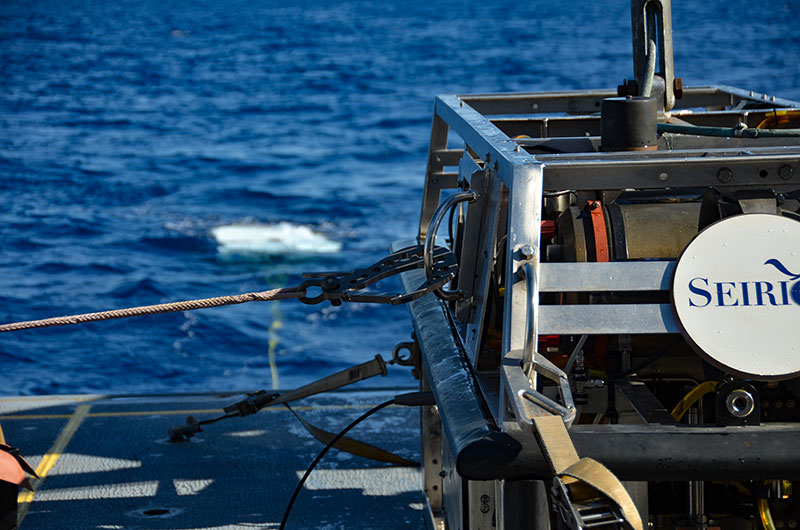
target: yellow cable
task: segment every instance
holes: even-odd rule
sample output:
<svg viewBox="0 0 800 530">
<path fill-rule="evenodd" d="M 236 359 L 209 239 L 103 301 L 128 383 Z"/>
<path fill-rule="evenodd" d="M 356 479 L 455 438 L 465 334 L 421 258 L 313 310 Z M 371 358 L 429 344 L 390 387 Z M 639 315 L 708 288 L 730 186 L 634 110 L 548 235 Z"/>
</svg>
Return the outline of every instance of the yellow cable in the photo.
<svg viewBox="0 0 800 530">
<path fill-rule="evenodd" d="M 717 381 L 706 381 L 699 384 L 687 393 L 676 405 L 671 412 L 671 415 L 675 421 L 680 421 L 687 411 L 692 406 L 703 396 L 716 390 L 718 383 Z"/>
<path fill-rule="evenodd" d="M 765 118 L 755 127 L 759 129 L 770 128 L 796 128 L 800 122 L 800 111 L 794 110 L 773 110 L 772 112 L 768 112 L 765 116 Z"/>
<path fill-rule="evenodd" d="M 270 326 L 268 332 L 269 337 L 268 342 L 268 358 L 270 370 L 272 386 L 273 391 L 279 389 L 279 375 L 276 358 L 276 351 L 279 344 L 278 331 L 283 325 L 282 320 L 281 321 L 282 315 L 278 307 L 278 302 L 273 307 L 273 321 Z"/>
<path fill-rule="evenodd" d="M 757 504 L 759 515 L 763 526 L 765 530 L 776 530 L 774 522 L 772 518 L 771 513 L 768 502 L 767 498 L 758 499 Z M 765 486 L 769 484 L 768 480 L 767 482 L 763 482 Z"/>
</svg>

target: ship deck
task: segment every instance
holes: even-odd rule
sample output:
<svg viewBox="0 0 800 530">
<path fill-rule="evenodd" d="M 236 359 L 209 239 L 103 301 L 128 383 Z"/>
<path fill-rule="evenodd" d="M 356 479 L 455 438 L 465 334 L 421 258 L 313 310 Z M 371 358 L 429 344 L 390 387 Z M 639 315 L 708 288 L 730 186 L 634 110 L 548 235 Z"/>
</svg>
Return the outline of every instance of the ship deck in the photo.
<svg viewBox="0 0 800 530">
<path fill-rule="evenodd" d="M 0 398 L 0 423 L 8 444 L 19 448 L 43 479 L 34 482 L 35 494 L 21 493 L 18 518 L 20 530 L 121 529 L 172 529 L 176 530 L 277 528 L 292 493 L 304 471 L 323 446 L 308 433 L 285 407 L 268 408 L 255 415 L 234 418 L 207 426 L 188 442 L 169 443 L 168 427 L 183 424 L 190 413 L 200 420 L 220 415 L 222 408 L 243 398 L 242 394 L 202 395 L 105 396 L 101 395 L 14 397 Z M 286 529 L 415 529 L 425 527 L 419 469 L 377 463 L 332 449 L 310 476 L 291 513 Z M 418 410 L 393 406 L 374 414 L 348 435 L 413 460 L 418 460 Z M 302 400 L 292 407 L 304 418 L 319 427 L 335 433 L 372 406 L 391 398 L 396 391 L 375 390 L 330 393 Z"/>
</svg>

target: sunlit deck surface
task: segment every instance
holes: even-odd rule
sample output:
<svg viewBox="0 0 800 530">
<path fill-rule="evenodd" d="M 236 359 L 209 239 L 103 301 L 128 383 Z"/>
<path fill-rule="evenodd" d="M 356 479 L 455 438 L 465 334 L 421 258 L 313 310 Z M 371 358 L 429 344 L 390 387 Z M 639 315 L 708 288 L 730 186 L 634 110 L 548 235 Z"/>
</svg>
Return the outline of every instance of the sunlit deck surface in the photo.
<svg viewBox="0 0 800 530">
<path fill-rule="evenodd" d="M 98 396 L 73 396 L 0 398 L 0 422 L 8 443 L 19 448 L 37 470 L 57 458 L 36 491 L 32 503 L 19 505 L 23 530 L 114 529 L 232 529 L 277 528 L 286 505 L 300 477 L 323 445 L 308 434 L 285 407 L 268 408 L 252 416 L 227 420 L 205 427 L 203 432 L 186 442 L 168 443 L 168 427 L 184 423 L 190 413 L 200 420 L 218 415 L 223 407 L 244 398 L 240 395 L 102 397 Z M 287 529 L 424 529 L 418 468 L 398 467 L 369 461 L 334 449 L 325 457 L 300 494 L 287 524 Z M 393 406 L 377 413 L 350 432 L 350 436 L 418 461 L 418 410 Z M 372 406 L 389 399 L 398 392 L 381 390 L 331 393 L 298 402 L 293 408 L 316 426 L 335 433 Z"/>
</svg>

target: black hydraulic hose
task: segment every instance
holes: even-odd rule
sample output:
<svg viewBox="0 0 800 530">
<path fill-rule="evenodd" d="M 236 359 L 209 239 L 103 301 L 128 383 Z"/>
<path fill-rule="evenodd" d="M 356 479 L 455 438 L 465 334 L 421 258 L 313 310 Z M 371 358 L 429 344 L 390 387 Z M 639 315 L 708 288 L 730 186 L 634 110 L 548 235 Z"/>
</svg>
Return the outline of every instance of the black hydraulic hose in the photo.
<svg viewBox="0 0 800 530">
<path fill-rule="evenodd" d="M 759 138 L 776 137 L 800 137 L 800 129 L 770 129 L 748 128 L 733 128 L 704 126 L 684 125 L 664 123 L 657 123 L 657 131 L 660 133 L 667 133 L 682 134 L 702 136 L 725 137 Z"/>
<path fill-rule="evenodd" d="M 660 358 L 682 342 L 682 337 L 678 337 L 673 341 L 666 345 L 664 348 L 635 366 L 625 371 L 610 375 L 609 380 L 612 382 L 620 380 L 645 368 Z"/>
<path fill-rule="evenodd" d="M 284 530 L 290 513 L 293 506 L 308 477 L 328 451 L 348 432 L 364 420 L 373 414 L 391 405 L 395 404 L 407 406 L 421 406 L 434 404 L 432 393 L 428 392 L 411 392 L 413 393 L 403 394 L 395 397 L 372 408 L 354 420 L 335 436 L 320 452 L 311 463 L 296 487 L 285 510 L 278 530 Z"/>
<path fill-rule="evenodd" d="M 357 418 L 341 431 L 322 449 L 309 466 L 293 493 L 283 515 L 279 528 L 279 530 L 284 530 L 291 510 L 305 482 L 311 473 L 324 456 L 344 435 L 361 422 L 376 412 L 393 404 L 394 404 L 394 398 L 372 408 Z"/>
</svg>

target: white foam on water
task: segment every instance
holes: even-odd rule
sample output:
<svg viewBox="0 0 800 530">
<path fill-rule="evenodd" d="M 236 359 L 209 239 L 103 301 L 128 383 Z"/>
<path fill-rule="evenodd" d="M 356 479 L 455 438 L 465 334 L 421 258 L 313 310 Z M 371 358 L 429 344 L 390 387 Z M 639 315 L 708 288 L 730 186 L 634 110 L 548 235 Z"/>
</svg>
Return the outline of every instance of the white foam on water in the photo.
<svg viewBox="0 0 800 530">
<path fill-rule="evenodd" d="M 304 225 L 297 225 L 286 222 L 281 222 L 273 225 L 259 224 L 235 224 L 219 226 L 212 229 L 211 234 L 217 242 L 219 253 L 224 255 L 237 254 L 251 255 L 314 254 L 326 254 L 339 252 L 342 246 L 340 242 L 332 240 Z"/>
</svg>

